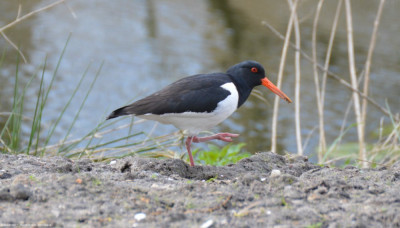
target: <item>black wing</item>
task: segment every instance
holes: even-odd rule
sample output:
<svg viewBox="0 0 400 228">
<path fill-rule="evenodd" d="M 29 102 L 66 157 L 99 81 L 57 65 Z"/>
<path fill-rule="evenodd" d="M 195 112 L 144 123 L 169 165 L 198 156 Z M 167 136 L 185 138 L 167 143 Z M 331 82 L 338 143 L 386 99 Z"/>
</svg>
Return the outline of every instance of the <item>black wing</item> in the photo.
<svg viewBox="0 0 400 228">
<path fill-rule="evenodd" d="M 222 73 L 216 73 L 212 74 L 203 74 L 187 77 L 179 80 L 159 91 L 133 103 L 113 111 L 107 119 L 109 119 L 124 115 L 132 115 L 155 114 L 159 115 L 169 113 L 198 112 L 211 112 L 216 108 L 218 103 L 230 95 L 230 92 L 220 87 L 222 85 L 231 81 L 230 77 L 226 74 Z"/>
</svg>

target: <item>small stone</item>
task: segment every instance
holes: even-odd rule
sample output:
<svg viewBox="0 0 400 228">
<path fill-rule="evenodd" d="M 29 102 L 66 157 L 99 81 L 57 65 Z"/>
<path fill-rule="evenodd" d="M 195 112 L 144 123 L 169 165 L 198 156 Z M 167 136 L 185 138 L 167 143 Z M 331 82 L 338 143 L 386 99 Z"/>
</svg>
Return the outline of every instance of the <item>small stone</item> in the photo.
<svg viewBox="0 0 400 228">
<path fill-rule="evenodd" d="M 280 176 L 281 175 L 281 171 L 276 169 L 274 169 L 273 171 L 272 169 L 270 176 L 273 177 Z"/>
<path fill-rule="evenodd" d="M 108 164 L 113 165 L 117 163 L 115 162 L 117 161 L 113 160 Z"/>
<path fill-rule="evenodd" d="M 56 208 L 53 208 L 51 211 L 52 215 L 56 216 L 54 217 L 59 217 L 61 213 L 61 211 Z"/>
<path fill-rule="evenodd" d="M 215 222 L 211 219 L 208 220 L 199 227 L 203 228 L 207 228 L 211 227 L 214 223 Z"/>
<path fill-rule="evenodd" d="M 140 221 L 146 218 L 146 214 L 141 212 L 140 213 L 136 213 L 134 216 L 134 218 L 136 221 Z"/>
</svg>

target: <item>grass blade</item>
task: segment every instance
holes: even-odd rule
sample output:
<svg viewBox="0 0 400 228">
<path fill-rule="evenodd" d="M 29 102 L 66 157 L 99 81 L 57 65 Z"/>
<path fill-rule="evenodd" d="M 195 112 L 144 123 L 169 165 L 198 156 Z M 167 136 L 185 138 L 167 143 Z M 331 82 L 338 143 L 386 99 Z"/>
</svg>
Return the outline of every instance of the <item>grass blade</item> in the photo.
<svg viewBox="0 0 400 228">
<path fill-rule="evenodd" d="M 46 69 L 47 60 L 47 56 L 46 55 L 43 67 L 42 72 L 39 89 L 38 95 L 35 108 L 34 115 L 31 128 L 31 133 L 29 139 L 28 146 L 26 152 L 28 154 L 30 153 L 30 149 L 32 145 L 33 140 L 36 132 L 37 135 L 41 134 L 40 133 L 40 122 L 41 122 L 39 118 L 39 107 L 41 107 L 40 103 L 42 94 L 44 78 L 45 69 Z M 40 143 L 39 142 L 37 139 L 36 144 Z"/>
<path fill-rule="evenodd" d="M 51 80 L 46 92 L 44 98 L 42 102 L 42 110 L 41 110 L 42 112 L 47 101 L 48 97 L 49 94 L 52 89 L 53 84 L 59 68 L 64 55 L 66 50 L 66 48 L 70 40 L 71 36 L 71 34 L 70 34 L 67 39 L 66 43 L 63 48 L 63 49 L 59 58 L 55 69 Z M 64 112 L 62 112 L 56 122 L 48 133 L 46 137 L 45 143 L 44 145 L 45 147 L 48 143 L 52 135 L 54 130 L 58 123 Z M 42 151 L 42 157 L 45 151 Z"/>
<path fill-rule="evenodd" d="M 104 64 L 104 62 L 102 62 L 95 76 L 95 77 L 91 83 L 89 88 L 78 110 L 78 111 L 74 117 L 73 121 L 70 125 L 69 129 L 68 129 L 66 134 L 61 144 L 60 148 L 62 148 L 62 147 L 70 133 L 72 129 L 75 124 L 78 117 L 86 102 L 89 95 L 93 88 L 93 87 L 99 76 L 102 68 Z M 78 86 L 79 86 L 83 79 L 86 75 L 90 66 L 88 66 L 88 67 L 85 71 Z"/>
</svg>

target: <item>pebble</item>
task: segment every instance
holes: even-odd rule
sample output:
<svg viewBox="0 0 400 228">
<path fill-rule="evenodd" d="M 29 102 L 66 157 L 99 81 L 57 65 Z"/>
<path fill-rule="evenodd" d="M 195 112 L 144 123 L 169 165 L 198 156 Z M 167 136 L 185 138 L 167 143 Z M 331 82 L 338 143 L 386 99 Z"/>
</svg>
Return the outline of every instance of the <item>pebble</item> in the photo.
<svg viewBox="0 0 400 228">
<path fill-rule="evenodd" d="M 136 221 L 140 221 L 146 218 L 146 214 L 141 212 L 140 213 L 136 213 L 134 216 L 134 218 Z"/>
<path fill-rule="evenodd" d="M 274 169 L 273 171 L 272 169 L 270 176 L 273 177 L 280 176 L 281 175 L 281 171 L 276 169 Z"/>
<path fill-rule="evenodd" d="M 211 227 L 214 223 L 215 222 L 211 219 L 208 220 L 199 227 L 203 228 L 207 228 Z"/>
</svg>

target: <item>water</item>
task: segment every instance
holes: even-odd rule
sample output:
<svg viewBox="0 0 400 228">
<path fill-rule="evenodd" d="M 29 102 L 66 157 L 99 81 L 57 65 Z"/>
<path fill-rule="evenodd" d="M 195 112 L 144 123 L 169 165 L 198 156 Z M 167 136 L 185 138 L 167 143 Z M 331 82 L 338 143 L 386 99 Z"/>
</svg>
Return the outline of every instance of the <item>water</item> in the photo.
<svg viewBox="0 0 400 228">
<path fill-rule="evenodd" d="M 20 76 L 25 80 L 41 66 L 47 56 L 46 84 L 48 84 L 67 39 L 71 35 L 45 113 L 45 123 L 55 121 L 86 68 L 90 65 L 87 79 L 56 130 L 57 137 L 50 143 L 55 143 L 63 137 L 100 65 L 104 62 L 99 78 L 72 132 L 73 136 L 78 137 L 92 129 L 114 109 L 151 93 L 182 77 L 194 74 L 224 71 L 230 66 L 243 60 L 252 59 L 261 62 L 266 68 L 272 82 L 276 81 L 282 45 L 282 41 L 260 23 L 266 20 L 284 34 L 289 13 L 286 1 L 261 0 L 245 1 L 143 0 L 121 1 L 89 0 L 85 1 L 69 0 L 65 5 L 61 4 L 26 21 L 6 31 L 7 36 L 20 46 L 29 63 L 20 65 Z M 399 112 L 400 80 L 399 24 L 392 21 L 397 21 L 400 1 L 390 0 L 385 5 L 371 71 L 370 95 L 383 106 L 386 98 L 393 112 Z M 247 143 L 246 149 L 251 152 L 270 149 L 272 106 L 274 95 L 264 88 L 258 88 L 269 102 L 269 105 L 253 97 L 231 117 L 213 130 L 240 133 L 239 141 Z M 318 142 L 317 126 L 318 122 L 312 68 L 312 64 L 302 59 L 301 122 L 303 140 L 310 139 L 304 153 L 313 153 Z M 352 0 L 357 68 L 359 73 L 363 69 L 378 1 Z M 339 133 L 346 107 L 351 97 L 350 92 L 336 81 L 329 78 L 326 97 L 326 126 L 328 143 L 332 143 Z M 16 57 L 15 51 L 1 38 L 0 43 L 2 51 L 6 47 L 6 56 L 0 76 L 0 112 L 10 111 L 14 84 Z M 296 153 L 294 125 L 294 105 L 281 101 L 279 120 L 279 149 Z M 330 69 L 349 81 L 345 22 L 345 16 L 342 12 Z M 325 1 L 318 32 L 319 57 L 322 63 L 329 36 L 330 28 L 337 1 Z M 0 1 L 0 24 L 6 24 L 16 17 L 18 3 L 22 2 L 22 15 L 45 5 L 51 1 L 26 1 Z M 301 19 L 302 48 L 310 54 L 312 23 L 316 1 L 302 1 L 299 13 Z M 289 53 L 282 89 L 292 100 L 294 93 L 294 53 L 292 49 Z M 368 114 L 367 137 L 372 143 L 371 133 L 376 130 L 382 114 L 370 104 Z M 29 92 L 30 96 L 26 102 L 28 109 L 33 110 L 39 81 L 35 80 Z M 158 125 L 156 134 L 160 135 L 175 131 L 172 126 Z M 356 130 L 352 128 L 345 141 L 357 141 Z M 150 131 L 154 124 L 150 122 L 135 130 Z M 347 124 L 354 123 L 354 116 L 350 113 Z M 0 116 L 0 120 L 3 125 L 6 119 Z"/>
</svg>

